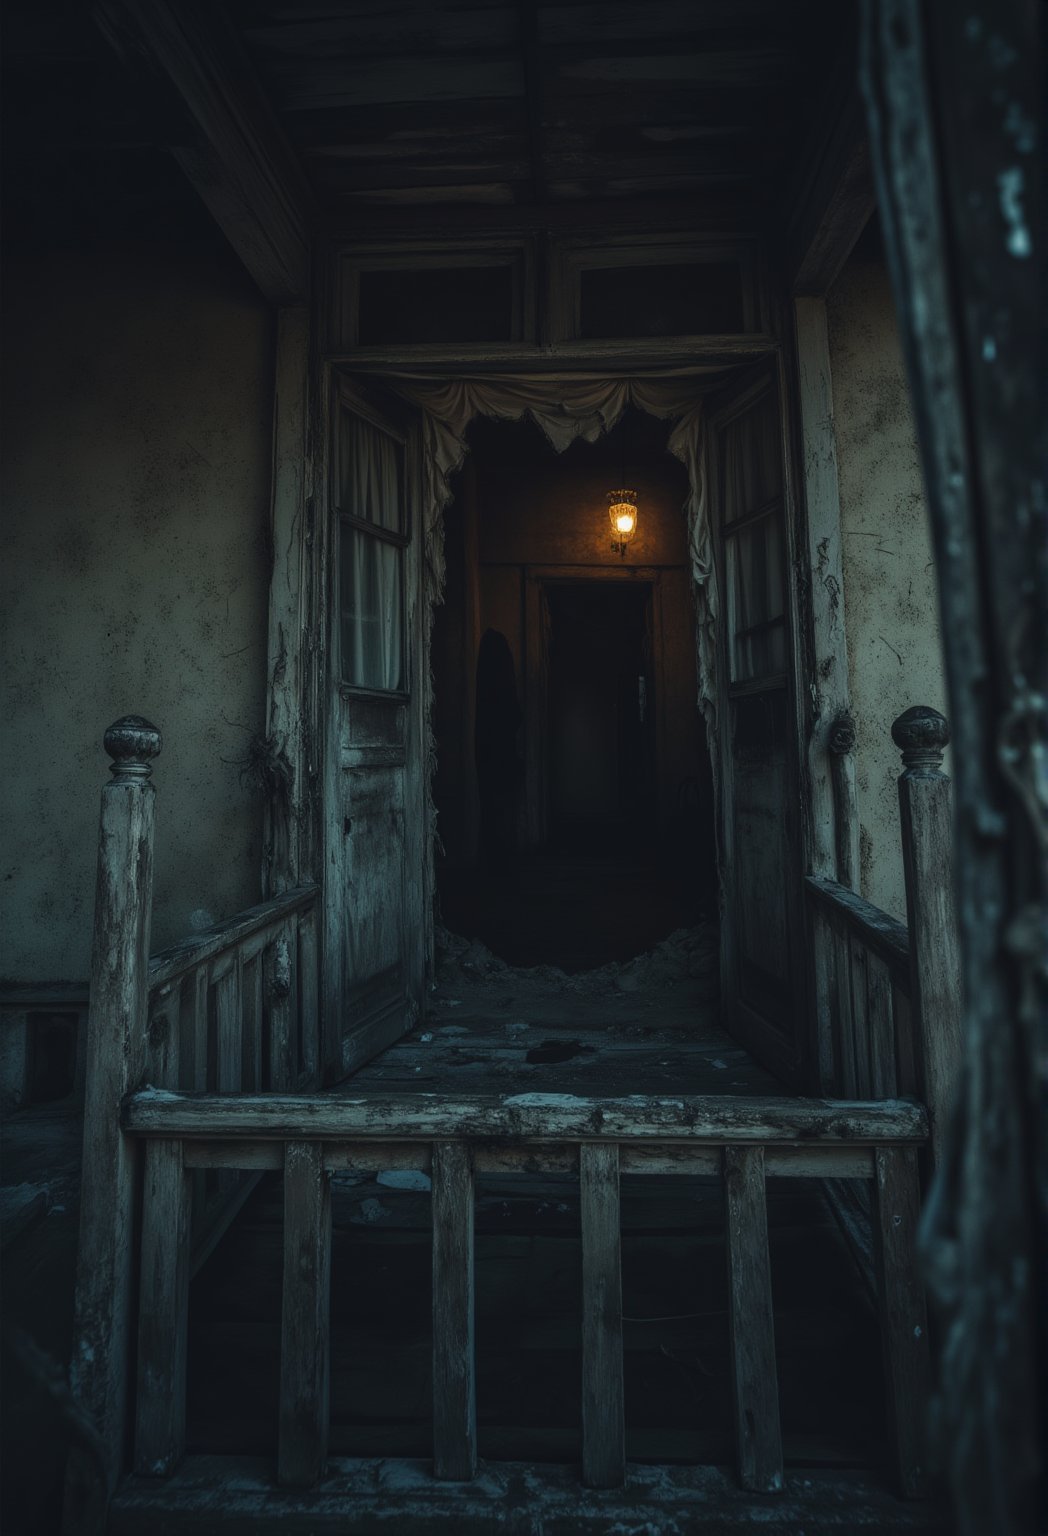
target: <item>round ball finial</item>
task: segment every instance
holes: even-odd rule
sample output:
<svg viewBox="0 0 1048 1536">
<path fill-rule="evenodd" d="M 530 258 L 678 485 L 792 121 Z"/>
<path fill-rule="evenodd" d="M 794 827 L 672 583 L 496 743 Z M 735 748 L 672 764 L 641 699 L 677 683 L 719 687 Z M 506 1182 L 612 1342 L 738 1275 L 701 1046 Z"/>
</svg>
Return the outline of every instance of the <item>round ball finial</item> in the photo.
<svg viewBox="0 0 1048 1536">
<path fill-rule="evenodd" d="M 140 716 L 130 715 L 122 718 L 109 727 L 104 736 L 104 747 L 112 759 L 111 768 L 114 781 L 119 782 L 149 779 L 152 771 L 150 760 L 159 754 L 162 744 L 161 733 L 152 723 Z"/>
<path fill-rule="evenodd" d="M 856 741 L 856 728 L 854 719 L 849 712 L 842 710 L 831 723 L 826 744 L 830 752 L 837 756 L 843 756 L 853 752 Z"/>
<path fill-rule="evenodd" d="M 935 772 L 941 768 L 944 750 L 950 739 L 949 723 L 942 714 L 928 706 L 913 706 L 896 719 L 892 727 L 892 738 L 900 750 L 905 769 L 923 772 Z"/>
</svg>

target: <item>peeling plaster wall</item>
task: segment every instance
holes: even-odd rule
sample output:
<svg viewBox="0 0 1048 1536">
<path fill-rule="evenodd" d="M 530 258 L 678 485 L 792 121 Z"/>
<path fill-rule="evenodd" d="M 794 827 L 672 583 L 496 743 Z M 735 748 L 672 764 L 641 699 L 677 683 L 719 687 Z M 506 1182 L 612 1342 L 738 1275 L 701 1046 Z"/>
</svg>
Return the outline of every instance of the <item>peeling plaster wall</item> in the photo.
<svg viewBox="0 0 1048 1536">
<path fill-rule="evenodd" d="M 827 299 L 843 545 L 844 595 L 851 703 L 857 726 L 856 770 L 860 836 L 861 894 L 880 908 L 905 920 L 905 895 L 899 825 L 897 782 L 902 762 L 890 734 L 893 720 L 912 704 L 926 704 L 946 712 L 936 579 L 915 435 L 888 274 L 873 230 L 859 245 Z"/>
<path fill-rule="evenodd" d="M 108 770 L 100 739 L 106 726 L 124 713 L 143 713 L 163 730 L 164 748 L 155 766 L 157 816 L 154 951 L 201 924 L 200 908 L 218 919 L 260 899 L 261 806 L 237 768 L 253 732 L 263 729 L 273 347 L 271 315 L 217 233 L 209 229 L 180 244 L 144 240 L 9 258 L 6 277 L 3 586 L 2 764 L 6 829 L 0 874 L 1 974 L 19 981 L 86 978 L 89 966 L 99 795 Z"/>
</svg>

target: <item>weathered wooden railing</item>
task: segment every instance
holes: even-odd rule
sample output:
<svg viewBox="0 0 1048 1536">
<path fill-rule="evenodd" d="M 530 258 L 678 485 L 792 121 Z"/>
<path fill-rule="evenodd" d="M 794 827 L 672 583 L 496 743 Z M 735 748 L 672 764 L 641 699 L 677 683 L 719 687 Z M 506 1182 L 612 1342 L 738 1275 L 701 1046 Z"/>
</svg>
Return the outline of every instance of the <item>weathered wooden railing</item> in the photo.
<svg viewBox="0 0 1048 1536">
<path fill-rule="evenodd" d="M 928 1106 L 933 1157 L 937 1150 L 956 1081 L 960 1047 L 960 970 L 952 896 L 950 783 L 940 769 L 950 730 L 941 713 L 919 706 L 902 714 L 891 729 L 905 765 L 898 786 L 908 922 L 904 926 L 848 888 L 857 878 L 854 854 L 854 805 L 845 773 L 835 773 L 839 880 L 807 876 L 813 942 L 816 1019 L 821 1090 L 850 1097 L 875 1099 L 914 1093 Z M 846 731 L 838 745 L 840 753 L 850 750 Z"/>
<path fill-rule="evenodd" d="M 783 1474 L 765 1194 L 767 1176 L 866 1179 L 871 1188 L 889 1430 L 899 1486 L 910 1497 L 926 1491 L 922 1444 L 930 1369 L 924 1303 L 915 1270 L 914 1242 L 919 1200 L 916 1156 L 928 1133 L 923 1107 L 901 1099 L 869 1104 L 805 1099 L 635 1098 L 590 1100 L 564 1095 L 448 1099 L 424 1094 L 386 1098 L 181 1095 L 147 1090 L 128 1097 L 121 1116 L 124 1133 L 146 1140 L 134 1467 L 141 1477 L 165 1477 L 177 1466 L 185 1450 L 189 1211 L 195 1170 L 283 1170 L 285 1195 L 278 1485 L 309 1488 L 325 1475 L 329 1421 L 330 1173 L 337 1170 L 423 1169 L 431 1173 L 433 1240 L 433 1473 L 438 1480 L 469 1481 L 477 1470 L 474 1334 L 474 1181 L 476 1174 L 509 1169 L 577 1174 L 580 1186 L 582 1265 L 582 1480 L 590 1488 L 621 1485 L 625 1464 L 619 1174 L 721 1175 L 725 1196 L 735 1427 L 739 1478 L 745 1489 L 771 1493 L 783 1488 Z"/>
<path fill-rule="evenodd" d="M 151 761 L 160 752 L 161 735 L 147 720 L 128 716 L 108 729 L 103 742 L 112 759 L 112 780 L 103 788 L 89 1004 L 79 1248 L 71 1377 L 74 1393 L 108 1448 L 111 1478 L 121 1463 L 126 1413 L 129 1348 L 128 1322 L 133 1286 L 137 1144 L 119 1128 L 117 1109 L 124 1096 L 148 1083 L 158 1088 L 253 1094 L 312 1086 L 316 1077 L 319 1031 L 316 887 L 294 890 L 197 934 L 150 958 L 154 816 Z M 198 1175 L 187 1264 L 200 1262 L 236 1213 L 249 1185 L 235 1173 Z M 94 1500 L 93 1470 L 71 1466 L 66 1524 L 74 1530 Z"/>
</svg>

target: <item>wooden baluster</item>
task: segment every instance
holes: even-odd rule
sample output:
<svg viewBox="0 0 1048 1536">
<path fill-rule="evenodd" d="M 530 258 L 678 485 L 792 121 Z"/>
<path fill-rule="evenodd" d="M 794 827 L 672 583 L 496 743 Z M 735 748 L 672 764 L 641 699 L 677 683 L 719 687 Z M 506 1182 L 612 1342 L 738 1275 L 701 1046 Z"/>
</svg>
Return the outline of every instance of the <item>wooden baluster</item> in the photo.
<svg viewBox="0 0 1048 1536">
<path fill-rule="evenodd" d="M 837 1038 L 839 1049 L 839 1089 L 846 1098 L 855 1098 L 857 1094 L 857 1080 L 851 973 L 851 946 L 849 932 L 841 927 L 834 927 L 833 943 L 835 987 L 834 993 L 837 1021 Z"/>
<path fill-rule="evenodd" d="M 284 1193 L 284 1245 L 278 1469 L 278 1481 L 285 1486 L 310 1487 L 323 1473 L 328 1451 L 329 1412 L 331 1210 L 329 1178 L 323 1166 L 322 1145 L 316 1142 L 289 1142 L 285 1150 Z"/>
<path fill-rule="evenodd" d="M 899 1486 L 904 1497 L 919 1497 L 928 1493 L 925 1453 L 931 1385 L 931 1372 L 925 1301 L 917 1269 L 916 1242 L 920 1203 L 916 1150 L 910 1147 L 879 1147 L 875 1149 L 874 1215 L 874 1240 L 888 1426 Z"/>
<path fill-rule="evenodd" d="M 432 1144 L 433 1303 L 433 1421 L 434 1473 L 437 1478 L 465 1482 L 476 1476 L 476 1426 L 474 1262 L 474 1178 L 470 1146 L 460 1140 Z"/>
<path fill-rule="evenodd" d="M 180 1084 L 181 1032 L 181 1002 L 182 984 L 179 978 L 165 985 L 151 1001 L 148 1031 L 148 1045 L 147 1076 L 154 1086 L 177 1090 Z"/>
<path fill-rule="evenodd" d="M 243 1032 L 244 1092 L 262 1092 L 262 1056 L 264 1029 L 263 968 L 262 957 L 259 953 L 242 970 L 242 986 L 244 993 L 243 1016 Z"/>
<path fill-rule="evenodd" d="M 723 1175 L 725 1193 L 733 1390 L 739 1477 L 744 1490 L 777 1493 L 784 1486 L 766 1205 L 763 1146 L 731 1146 L 724 1149 Z"/>
<path fill-rule="evenodd" d="M 239 1093 L 242 1088 L 242 1035 L 240 971 L 235 951 L 221 962 L 222 969 L 212 973 L 215 996 L 215 1017 L 217 1072 L 216 1088 L 219 1093 Z"/>
<path fill-rule="evenodd" d="M 299 949 L 302 1062 L 300 1067 L 311 1083 L 317 1082 L 321 1057 L 319 1032 L 320 1026 L 319 993 L 318 944 L 316 910 L 312 907 L 300 915 L 298 930 Z"/>
<path fill-rule="evenodd" d="M 856 739 L 855 723 L 849 712 L 843 710 L 834 720 L 829 730 L 827 741 L 830 760 L 834 810 L 835 847 L 838 883 L 855 891 L 859 891 L 859 826 L 855 782 L 854 750 Z"/>
<path fill-rule="evenodd" d="M 853 1057 L 855 1065 L 855 1097 L 862 1099 L 872 1098 L 872 1081 L 867 1010 L 867 954 L 861 942 L 853 934 L 847 937 L 849 977 L 851 997 L 850 1006 L 853 1040 Z"/>
<path fill-rule="evenodd" d="M 183 987 L 185 1021 L 182 1036 L 183 1049 L 180 1061 L 180 1074 L 183 1090 L 205 1092 L 208 1086 L 209 965 L 205 963 L 196 967 Z M 203 1228 L 206 1216 L 208 1189 L 208 1172 L 202 1168 L 192 1172 L 191 1224 L 194 1239 Z"/>
<path fill-rule="evenodd" d="M 874 1098 L 894 1097 L 897 1092 L 896 1056 L 892 1004 L 892 983 L 887 964 L 870 950 L 866 956 L 866 1027 L 868 1039 L 871 1080 L 871 1093 Z"/>
<path fill-rule="evenodd" d="M 938 1163 L 945 1122 L 954 1096 L 961 1050 L 961 972 L 952 877 L 952 815 L 950 781 L 940 770 L 950 726 L 940 713 L 923 705 L 906 710 L 893 724 L 892 737 L 902 753 L 904 770 L 899 780 L 900 815 L 911 955 L 911 999 L 914 1015 L 918 1089 L 931 1115 L 932 1160 Z"/>
<path fill-rule="evenodd" d="M 294 1084 L 295 1077 L 293 1045 L 294 1040 L 295 978 L 294 967 L 295 931 L 291 924 L 283 924 L 276 940 L 264 952 L 265 990 L 268 1019 L 269 1084 L 271 1091 L 289 1090 Z"/>
<path fill-rule="evenodd" d="M 138 1341 L 135 1470 L 144 1476 L 166 1476 L 174 1470 L 185 1451 L 186 1397 L 186 1364 L 189 1284 L 190 1179 L 183 1167 L 182 1142 L 158 1140 L 147 1143 L 144 1180 Z"/>
<path fill-rule="evenodd" d="M 811 912 L 811 926 L 813 953 L 815 1020 L 815 1042 L 820 1092 L 827 1097 L 840 1096 L 839 1079 L 839 1055 L 836 1044 L 833 937 L 831 925 L 820 908 L 816 907 Z"/>
<path fill-rule="evenodd" d="M 154 800 L 150 762 L 161 750 L 160 732 L 142 717 L 128 716 L 109 728 L 103 742 L 112 759 L 112 777 L 102 795 L 91 975 L 75 1313 L 70 1377 L 73 1394 L 105 1447 L 106 1488 L 99 1499 L 97 1467 L 74 1444 L 67 1473 L 65 1526 L 71 1533 L 99 1523 L 98 1504 L 107 1500 L 121 1465 L 127 1420 L 127 1382 L 131 1333 L 132 1239 L 137 1144 L 120 1131 L 119 1106 L 126 1093 L 140 1086 L 147 1059 L 148 963 L 150 943 L 154 825 Z"/>
<path fill-rule="evenodd" d="M 620 1487 L 625 1478 L 625 1459 L 619 1156 L 618 1144 L 581 1144 L 579 1153 L 582 1260 L 582 1480 L 588 1488 Z"/>
</svg>

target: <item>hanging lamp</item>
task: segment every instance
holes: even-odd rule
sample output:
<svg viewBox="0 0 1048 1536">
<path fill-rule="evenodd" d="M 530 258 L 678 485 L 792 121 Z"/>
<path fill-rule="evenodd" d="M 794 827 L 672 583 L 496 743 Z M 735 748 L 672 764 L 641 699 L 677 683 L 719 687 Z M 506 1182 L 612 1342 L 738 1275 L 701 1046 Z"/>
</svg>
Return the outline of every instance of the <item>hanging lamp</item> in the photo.
<svg viewBox="0 0 1048 1536">
<path fill-rule="evenodd" d="M 636 490 L 623 487 L 608 492 L 608 509 L 612 535 L 611 546 L 623 558 L 637 530 L 638 520 L 638 498 Z M 626 482 L 626 411 L 624 410 L 621 419 L 621 481 Z"/>
</svg>

